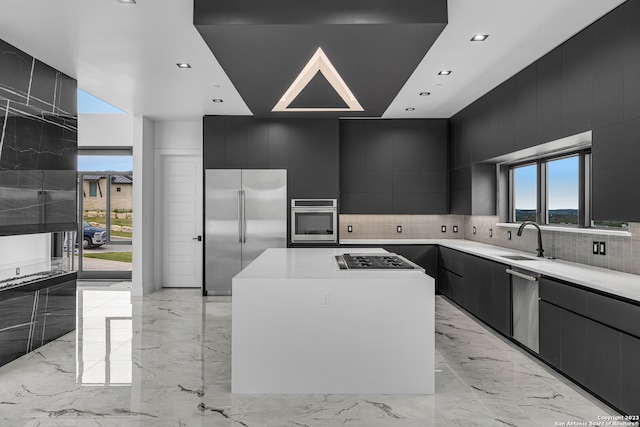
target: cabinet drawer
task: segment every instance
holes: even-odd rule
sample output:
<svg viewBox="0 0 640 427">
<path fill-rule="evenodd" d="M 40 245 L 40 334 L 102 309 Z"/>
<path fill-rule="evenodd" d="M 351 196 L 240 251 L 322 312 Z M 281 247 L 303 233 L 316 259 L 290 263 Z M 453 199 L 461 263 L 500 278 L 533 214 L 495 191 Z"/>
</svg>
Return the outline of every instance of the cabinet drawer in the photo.
<svg viewBox="0 0 640 427">
<path fill-rule="evenodd" d="M 439 263 L 440 267 L 444 268 L 460 276 L 464 276 L 464 253 L 441 246 L 439 249 Z"/>
<path fill-rule="evenodd" d="M 593 293 L 588 293 L 587 300 L 588 311 L 587 317 L 640 338 L 640 306 L 638 306 L 609 297 Z"/>
<path fill-rule="evenodd" d="M 543 277 L 540 278 L 539 293 L 540 299 L 551 303 L 584 316 L 587 316 L 587 298 L 588 292 L 584 290 Z"/>
</svg>

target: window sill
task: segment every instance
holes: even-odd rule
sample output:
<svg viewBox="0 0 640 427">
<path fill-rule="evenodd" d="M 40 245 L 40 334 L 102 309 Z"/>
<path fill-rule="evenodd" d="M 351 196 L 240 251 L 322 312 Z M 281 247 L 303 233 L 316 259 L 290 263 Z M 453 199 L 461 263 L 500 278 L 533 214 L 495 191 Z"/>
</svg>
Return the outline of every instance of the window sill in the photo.
<svg viewBox="0 0 640 427">
<path fill-rule="evenodd" d="M 567 227 L 557 226 L 541 225 L 540 228 L 544 231 L 553 231 L 583 234 L 609 235 L 622 237 L 631 236 L 631 232 L 624 230 L 610 230 L 594 228 L 585 228 Z M 496 226 L 500 227 L 509 228 L 513 228 L 517 229 L 521 225 L 518 223 L 497 223 Z"/>
</svg>

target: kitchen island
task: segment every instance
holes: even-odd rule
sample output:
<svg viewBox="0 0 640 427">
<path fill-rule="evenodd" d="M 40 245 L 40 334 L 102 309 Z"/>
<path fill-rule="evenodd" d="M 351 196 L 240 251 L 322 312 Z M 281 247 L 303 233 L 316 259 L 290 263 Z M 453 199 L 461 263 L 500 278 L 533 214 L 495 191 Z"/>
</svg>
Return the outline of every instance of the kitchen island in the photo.
<svg viewBox="0 0 640 427">
<path fill-rule="evenodd" d="M 269 249 L 232 279 L 232 392 L 246 394 L 434 394 L 434 279 L 418 270 L 340 270 L 334 256 L 348 252 L 384 253 L 383 249 L 298 248 L 294 249 Z"/>
</svg>

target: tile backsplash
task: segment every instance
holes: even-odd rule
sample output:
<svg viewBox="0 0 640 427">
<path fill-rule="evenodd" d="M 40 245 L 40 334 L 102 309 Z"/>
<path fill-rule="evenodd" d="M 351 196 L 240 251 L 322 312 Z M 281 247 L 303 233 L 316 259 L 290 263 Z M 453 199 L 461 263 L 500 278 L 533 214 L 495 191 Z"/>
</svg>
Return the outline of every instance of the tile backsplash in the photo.
<svg viewBox="0 0 640 427">
<path fill-rule="evenodd" d="M 340 218 L 340 236 L 341 240 L 350 239 L 415 239 L 464 238 L 464 227 L 465 217 L 461 215 L 358 215 L 342 214 Z M 402 226 L 402 233 L 397 231 L 398 226 Z M 348 233 L 348 226 L 352 226 L 352 231 Z M 443 226 L 447 228 L 445 232 L 441 231 Z M 454 226 L 458 231 L 454 233 Z"/>
<path fill-rule="evenodd" d="M 530 227 L 526 228 L 521 237 L 517 237 L 517 228 L 498 226 L 499 220 L 497 216 L 431 215 L 349 215 L 340 215 L 340 236 L 342 240 L 351 239 L 465 239 L 535 254 L 537 243 L 537 229 Z M 604 234 L 596 232 L 590 233 L 581 233 L 557 230 L 543 230 L 542 237 L 545 256 L 552 256 L 558 259 L 640 275 L 640 223 L 629 223 L 629 233 L 618 235 Z M 592 253 L 592 245 L 594 241 L 606 243 L 606 255 L 596 255 Z M 397 226 L 402 226 L 402 233 L 397 232 Z M 457 234 L 453 232 L 454 225 L 458 230 Z M 511 232 L 511 240 L 508 239 L 508 232 Z M 446 227 L 446 231 L 442 232 L 442 226 Z M 348 233 L 348 226 L 353 230 Z M 472 233 L 475 226 L 476 234 Z"/>
</svg>

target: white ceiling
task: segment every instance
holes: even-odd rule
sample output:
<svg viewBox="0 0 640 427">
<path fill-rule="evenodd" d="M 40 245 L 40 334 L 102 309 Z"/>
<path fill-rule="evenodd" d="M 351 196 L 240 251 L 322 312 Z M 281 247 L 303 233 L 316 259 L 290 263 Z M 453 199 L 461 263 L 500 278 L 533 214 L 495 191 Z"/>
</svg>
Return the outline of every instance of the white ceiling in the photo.
<svg viewBox="0 0 640 427">
<path fill-rule="evenodd" d="M 78 80 L 78 87 L 125 111 L 157 120 L 194 120 L 206 115 L 251 115 L 250 111 L 193 25 L 193 0 L 138 0 L 136 5 L 119 4 L 116 0 L 2 0 L 0 19 L 0 38 Z M 625 0 L 449 0 L 449 24 L 384 114 L 385 118 L 416 117 L 448 118 L 624 1 Z M 476 32 L 491 35 L 485 42 L 469 42 Z M 176 62 L 189 62 L 193 68 L 184 70 L 178 69 Z M 450 69 L 454 73 L 445 77 L 436 75 L 440 69 Z M 213 98 L 222 98 L 224 103 L 212 103 Z M 432 92 L 430 96 L 420 97 L 422 91 Z M 416 109 L 411 112 L 404 111 L 409 106 Z"/>
</svg>

